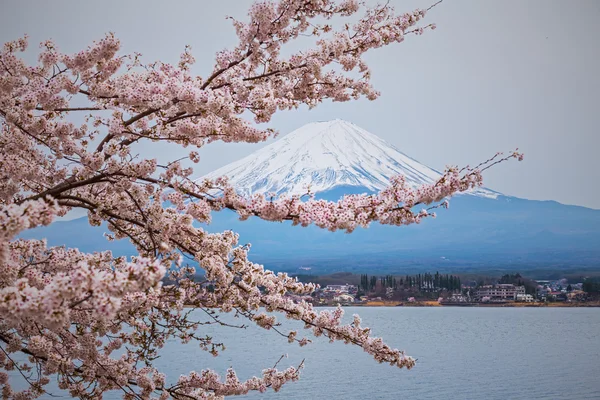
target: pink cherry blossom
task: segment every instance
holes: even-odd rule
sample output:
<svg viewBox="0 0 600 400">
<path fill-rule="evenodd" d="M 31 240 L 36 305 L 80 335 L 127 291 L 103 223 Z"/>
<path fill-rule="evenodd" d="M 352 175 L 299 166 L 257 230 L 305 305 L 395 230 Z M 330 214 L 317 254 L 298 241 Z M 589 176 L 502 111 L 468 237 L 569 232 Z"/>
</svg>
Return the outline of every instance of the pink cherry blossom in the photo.
<svg viewBox="0 0 600 400">
<path fill-rule="evenodd" d="M 26 399 L 46 396 L 45 387 L 52 378 L 73 397 L 98 398 L 106 391 L 120 390 L 125 398 L 214 398 L 279 388 L 299 378 L 302 364 L 280 370 L 276 366 L 263 370 L 261 375 L 242 382 L 231 369 L 223 378 L 208 369 L 175 378 L 155 368 L 153 361 L 168 340 L 175 338 L 218 357 L 225 344 L 199 333 L 201 324 L 225 324 L 219 314 L 230 312 L 304 347 L 311 341 L 297 331 L 282 332 L 277 316 L 295 320 L 314 336 L 359 346 L 377 361 L 412 369 L 416 360 L 371 334 L 357 315 L 349 325 L 342 322 L 343 309 L 316 311 L 306 298 L 317 286 L 301 283 L 286 274 L 270 271 L 248 259 L 249 245 L 239 247 L 236 233 L 209 234 L 193 223 L 210 221 L 211 213 L 231 208 L 244 220 L 252 217 L 349 232 L 370 224 L 409 225 L 434 215 L 432 209 L 448 206 L 447 197 L 482 185 L 482 171 L 508 159 L 522 159 L 522 153 L 499 154 L 474 168 L 449 167 L 436 183 L 412 189 L 401 175 L 394 178 L 386 189 L 374 195 L 349 195 L 336 202 L 316 200 L 311 196 L 240 196 L 225 178 L 201 182 L 192 181 L 194 171 L 176 159 L 163 166 L 135 151 L 139 142 L 164 142 L 192 148 L 186 152 L 193 163 L 201 162 L 197 149 L 213 141 L 256 143 L 278 134 L 265 126 L 276 112 L 305 106 L 314 107 L 325 100 L 347 101 L 359 98 L 377 99 L 378 93 L 370 84 L 371 72 L 363 56 L 369 52 L 435 28 L 435 24 L 421 25 L 426 9 L 397 15 L 388 4 L 362 10 L 357 0 L 283 0 L 255 2 L 250 9 L 247 21 L 232 20 L 239 43 L 234 47 L 217 53 L 213 69 L 204 76 L 192 75 L 190 67 L 195 61 L 190 47 L 186 47 L 177 66 L 161 62 L 144 64 L 139 54 L 120 55 L 120 42 L 112 33 L 73 55 L 61 53 L 52 41 L 43 42 L 37 63 L 29 66 L 20 55 L 28 46 L 27 37 L 6 43 L 0 51 L 0 381 L 4 398 Z M 18 240 L 19 232 L 49 223 L 73 209 L 86 210 L 91 226 L 108 225 L 108 240 L 129 239 L 139 254 L 128 259 L 105 252 L 89 254 L 65 247 L 48 247 L 44 240 Z M 315 37 L 315 45 L 292 54 L 281 49 L 302 35 Z M 5 372 L 16 369 L 25 375 L 30 388 L 15 393 Z M 336 27 L 332 22 L 351 15 L 356 22 Z M 184 307 L 200 310 L 205 319 L 193 319 Z M 204 270 L 204 281 L 192 280 L 198 269 Z M 25 353 L 27 362 L 15 361 L 14 353 Z M 252 113 L 255 125 L 244 118 Z"/>
</svg>

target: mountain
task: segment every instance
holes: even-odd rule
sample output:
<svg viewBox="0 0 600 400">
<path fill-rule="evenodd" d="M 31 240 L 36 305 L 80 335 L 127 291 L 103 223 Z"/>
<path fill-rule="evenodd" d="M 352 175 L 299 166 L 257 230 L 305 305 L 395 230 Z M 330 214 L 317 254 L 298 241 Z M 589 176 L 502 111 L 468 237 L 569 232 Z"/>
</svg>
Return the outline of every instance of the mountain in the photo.
<svg viewBox="0 0 600 400">
<path fill-rule="evenodd" d="M 321 193 L 339 188 L 353 188 L 368 192 L 381 190 L 389 184 L 389 178 L 402 173 L 413 187 L 434 182 L 441 176 L 440 172 L 422 164 L 406 155 L 377 136 L 349 122 L 337 119 L 330 121 L 309 123 L 267 146 L 241 159 L 216 170 L 201 178 L 213 179 L 223 176 L 228 176 L 232 185 L 242 194 L 259 193 L 270 193 L 305 194 L 309 185 L 312 193 Z M 486 189 L 476 189 L 470 194 L 494 198 L 500 194 Z"/>
<path fill-rule="evenodd" d="M 239 221 L 236 214 L 228 210 L 213 214 L 213 222 L 204 228 L 213 233 L 229 229 L 240 233 L 240 243 L 252 243 L 251 259 L 272 269 L 291 271 L 308 268 L 314 273 L 329 273 L 339 271 L 401 273 L 435 269 L 452 272 L 472 272 L 496 270 L 544 271 L 550 269 L 575 268 L 579 271 L 600 268 L 600 210 L 565 205 L 552 201 L 533 201 L 504 195 L 485 187 L 452 198 L 450 210 L 440 210 L 435 220 L 429 218 L 419 225 L 396 227 L 373 224 L 367 229 L 358 229 L 350 235 L 339 232 L 330 232 L 313 226 L 305 228 L 293 227 L 287 222 L 275 223 L 253 218 L 243 222 Z M 411 158 L 373 134 L 349 122 L 335 120 L 308 124 L 244 158 L 223 167 L 199 179 L 228 176 L 231 184 L 242 194 L 259 193 L 305 194 L 308 185 L 317 198 L 336 200 L 346 193 L 372 193 L 386 186 L 391 176 L 402 173 L 413 186 L 435 181 L 441 174 Z M 66 244 L 87 251 L 95 251 L 109 248 L 117 254 L 131 254 L 132 246 L 124 240 L 109 244 L 100 237 L 106 229 L 89 227 L 84 218 L 71 221 L 57 222 L 48 227 L 27 231 L 23 237 L 46 237 L 51 245 Z"/>
</svg>

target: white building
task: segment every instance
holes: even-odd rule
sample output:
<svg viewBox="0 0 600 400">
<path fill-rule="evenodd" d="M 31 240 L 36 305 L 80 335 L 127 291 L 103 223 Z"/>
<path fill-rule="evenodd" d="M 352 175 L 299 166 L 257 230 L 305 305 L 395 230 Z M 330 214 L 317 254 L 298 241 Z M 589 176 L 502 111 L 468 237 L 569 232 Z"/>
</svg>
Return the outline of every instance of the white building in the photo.
<svg viewBox="0 0 600 400">
<path fill-rule="evenodd" d="M 461 293 L 453 293 L 451 297 L 448 300 L 452 302 L 464 303 L 469 301 L 468 297 L 465 295 Z"/>
<path fill-rule="evenodd" d="M 355 285 L 344 284 L 346 285 L 327 285 L 323 291 L 327 292 L 348 293 L 356 289 Z"/>
<path fill-rule="evenodd" d="M 533 296 L 529 294 L 516 294 L 515 300 L 521 302 L 533 302 L 534 300 Z"/>
<path fill-rule="evenodd" d="M 525 286 L 516 286 L 513 284 L 499 284 L 497 285 L 490 285 L 482 286 L 477 289 L 477 297 L 480 299 L 489 298 L 489 301 L 499 301 L 516 300 L 518 295 L 525 295 Z"/>
<path fill-rule="evenodd" d="M 353 303 L 355 299 L 354 297 L 348 294 L 341 294 L 337 296 L 336 296 L 333 298 L 334 302 L 343 303 Z"/>
</svg>

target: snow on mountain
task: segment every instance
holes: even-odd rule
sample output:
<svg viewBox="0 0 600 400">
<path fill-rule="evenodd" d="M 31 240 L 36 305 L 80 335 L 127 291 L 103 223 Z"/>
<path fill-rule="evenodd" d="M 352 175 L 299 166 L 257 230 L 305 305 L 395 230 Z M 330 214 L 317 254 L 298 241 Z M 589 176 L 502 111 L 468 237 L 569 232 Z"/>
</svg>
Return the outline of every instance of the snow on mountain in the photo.
<svg viewBox="0 0 600 400">
<path fill-rule="evenodd" d="M 350 187 L 357 187 L 367 191 L 374 191 L 382 189 L 389 183 L 389 178 L 398 174 L 403 174 L 412 186 L 435 182 L 442 174 L 409 157 L 377 136 L 349 122 L 337 119 L 330 121 L 309 123 L 244 158 L 216 170 L 202 177 L 212 179 L 222 176 L 228 176 L 232 185 L 242 194 L 257 193 L 270 193 L 305 194 L 309 185 L 312 193 L 324 192 L 341 186 Z M 496 198 L 500 193 L 481 188 L 470 193 L 480 196 Z"/>
</svg>

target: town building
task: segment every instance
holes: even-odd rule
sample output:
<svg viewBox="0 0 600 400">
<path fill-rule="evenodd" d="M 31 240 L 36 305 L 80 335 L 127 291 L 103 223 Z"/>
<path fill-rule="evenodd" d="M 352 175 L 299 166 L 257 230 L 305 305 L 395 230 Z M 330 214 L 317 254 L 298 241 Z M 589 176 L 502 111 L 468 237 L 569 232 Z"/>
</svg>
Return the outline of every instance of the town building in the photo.
<svg viewBox="0 0 600 400">
<path fill-rule="evenodd" d="M 547 299 L 551 299 L 553 301 L 565 301 L 567 298 L 567 294 L 562 292 L 563 291 L 552 291 L 548 293 L 546 297 Z"/>
<path fill-rule="evenodd" d="M 337 302 L 341 304 L 349 304 L 354 302 L 355 298 L 352 296 L 348 294 L 341 294 L 337 296 L 336 296 L 333 298 L 334 302 Z"/>
<path fill-rule="evenodd" d="M 525 295 L 525 286 L 517 286 L 513 284 L 498 284 L 496 285 L 490 285 L 482 286 L 477 289 L 476 297 L 481 301 L 485 300 L 494 302 L 495 301 L 513 301 L 517 299 L 517 295 Z"/>
<path fill-rule="evenodd" d="M 533 296 L 530 294 L 516 294 L 515 300 L 521 302 L 533 302 L 534 300 Z"/>
<path fill-rule="evenodd" d="M 470 297 L 462 293 L 452 293 L 451 296 L 445 298 L 441 297 L 438 298 L 438 303 L 442 304 L 459 303 L 469 303 L 470 301 Z"/>
<path fill-rule="evenodd" d="M 465 295 L 461 293 L 452 293 L 451 297 L 448 300 L 451 302 L 461 303 L 465 303 L 469 301 L 469 298 Z"/>
<path fill-rule="evenodd" d="M 357 289 L 358 288 L 354 285 L 347 284 L 343 285 L 327 285 L 324 290 L 325 292 L 346 293 L 355 293 Z"/>
</svg>

